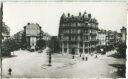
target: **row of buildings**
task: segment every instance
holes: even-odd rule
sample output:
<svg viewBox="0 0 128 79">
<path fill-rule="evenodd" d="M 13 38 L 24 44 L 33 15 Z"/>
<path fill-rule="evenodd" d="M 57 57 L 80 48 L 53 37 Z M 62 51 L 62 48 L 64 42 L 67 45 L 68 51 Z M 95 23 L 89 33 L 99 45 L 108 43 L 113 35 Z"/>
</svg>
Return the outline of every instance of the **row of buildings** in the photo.
<svg viewBox="0 0 128 79">
<path fill-rule="evenodd" d="M 10 36 L 10 29 L 5 23 L 4 21 L 2 24 L 2 41 L 3 41 L 9 38 Z"/>
<path fill-rule="evenodd" d="M 104 51 L 106 47 L 106 46 L 110 46 L 114 47 L 116 43 L 122 40 L 124 42 L 126 42 L 126 29 L 127 28 L 123 27 L 122 26 L 121 33 L 117 33 L 119 32 L 109 30 L 107 31 L 99 28 L 98 25 L 99 24 L 97 20 L 98 19 L 93 18 L 91 14 L 88 14 L 85 12 L 82 14 L 80 11 L 78 16 L 70 15 L 70 13 L 67 14 L 67 16 L 63 13 L 60 19 L 59 33 L 58 36 L 62 43 L 61 48 L 61 52 L 66 53 L 70 53 L 74 48 L 77 54 L 78 53 L 96 53 L 102 51 Z"/>
<path fill-rule="evenodd" d="M 60 18 L 59 30 L 58 37 L 61 42 L 61 52 L 64 53 L 69 53 L 74 49 L 78 54 L 81 53 L 95 53 L 103 51 L 105 51 L 106 47 L 109 46 L 114 48 L 118 42 L 126 42 L 126 28 L 124 27 L 121 28 L 121 32 L 119 33 L 115 31 L 100 29 L 98 26 L 99 23 L 98 22 L 96 18 L 93 18 L 91 14 L 88 14 L 85 12 L 82 14 L 80 11 L 78 16 L 71 15 L 69 12 L 67 15 L 64 14 L 64 12 Z M 13 35 L 13 37 L 17 43 L 21 44 L 22 43 L 28 49 L 33 49 L 35 50 L 37 43 L 37 41 L 41 39 L 48 40 L 52 37 L 48 34 L 43 32 L 41 26 L 37 23 L 27 23 L 29 24 L 25 25 L 23 30 Z M 3 22 L 3 27 L 5 27 L 8 29 L 2 28 L 5 30 L 2 34 L 3 36 L 3 40 L 8 39 L 10 36 L 10 28 L 4 23 Z"/>
</svg>

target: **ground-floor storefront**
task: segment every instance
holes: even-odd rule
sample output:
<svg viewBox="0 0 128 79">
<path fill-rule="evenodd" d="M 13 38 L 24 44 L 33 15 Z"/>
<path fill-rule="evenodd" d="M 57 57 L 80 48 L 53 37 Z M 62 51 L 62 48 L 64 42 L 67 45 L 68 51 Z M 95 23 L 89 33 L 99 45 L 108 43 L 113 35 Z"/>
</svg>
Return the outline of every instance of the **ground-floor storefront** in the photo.
<svg viewBox="0 0 128 79">
<path fill-rule="evenodd" d="M 62 43 L 61 48 L 61 52 L 64 53 L 70 53 L 74 50 L 76 54 L 85 53 L 97 53 L 97 43 L 94 42 L 94 43 L 87 41 L 89 42 L 81 42 L 83 41 L 77 42 L 71 42 L 65 41 L 63 42 Z"/>
</svg>

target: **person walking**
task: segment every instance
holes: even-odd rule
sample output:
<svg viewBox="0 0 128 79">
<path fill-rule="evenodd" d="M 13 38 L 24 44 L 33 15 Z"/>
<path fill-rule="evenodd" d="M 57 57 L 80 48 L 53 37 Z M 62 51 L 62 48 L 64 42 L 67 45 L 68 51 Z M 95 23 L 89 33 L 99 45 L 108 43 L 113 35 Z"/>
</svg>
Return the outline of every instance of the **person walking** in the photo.
<svg viewBox="0 0 128 79">
<path fill-rule="evenodd" d="M 83 53 L 82 55 L 82 59 L 84 62 L 85 58 L 85 53 Z"/>
<path fill-rule="evenodd" d="M 10 67 L 8 70 L 8 74 L 11 75 L 12 69 Z"/>
<path fill-rule="evenodd" d="M 97 57 L 97 53 L 95 57 L 96 59 Z"/>
<path fill-rule="evenodd" d="M 86 55 L 86 60 L 87 62 L 88 58 Z"/>
<path fill-rule="evenodd" d="M 73 54 L 72 59 L 75 59 L 75 50 L 73 48 L 72 52 L 72 56 Z"/>
</svg>

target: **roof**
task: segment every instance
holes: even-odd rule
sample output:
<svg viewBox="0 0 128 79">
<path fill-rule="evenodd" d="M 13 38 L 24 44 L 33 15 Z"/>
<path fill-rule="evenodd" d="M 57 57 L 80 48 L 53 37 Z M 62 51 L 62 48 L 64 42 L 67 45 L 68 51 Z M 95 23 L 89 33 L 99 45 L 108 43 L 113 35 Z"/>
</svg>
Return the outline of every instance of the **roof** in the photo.
<svg viewBox="0 0 128 79">
<path fill-rule="evenodd" d="M 41 32 L 41 26 L 38 25 L 40 24 L 35 23 L 37 24 L 31 23 L 29 23 L 24 27 L 26 31 L 26 36 L 39 36 Z"/>
</svg>

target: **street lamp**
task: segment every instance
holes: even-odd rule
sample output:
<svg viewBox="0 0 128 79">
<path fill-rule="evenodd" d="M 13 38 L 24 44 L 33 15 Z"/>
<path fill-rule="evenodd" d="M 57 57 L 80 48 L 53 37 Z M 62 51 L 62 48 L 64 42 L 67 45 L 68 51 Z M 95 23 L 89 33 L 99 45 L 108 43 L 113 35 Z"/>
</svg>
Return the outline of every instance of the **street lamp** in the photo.
<svg viewBox="0 0 128 79">
<path fill-rule="evenodd" d="M 52 66 L 51 63 L 51 50 L 49 50 L 49 62 L 48 66 Z"/>
<path fill-rule="evenodd" d="M 48 46 L 47 44 L 48 48 L 49 49 L 47 49 L 49 57 L 47 58 L 49 59 L 48 62 L 48 66 L 52 66 L 51 63 L 51 54 L 52 52 L 51 47 L 50 43 L 51 45 L 51 40 L 48 40 L 48 44 L 47 42 Z"/>
</svg>

